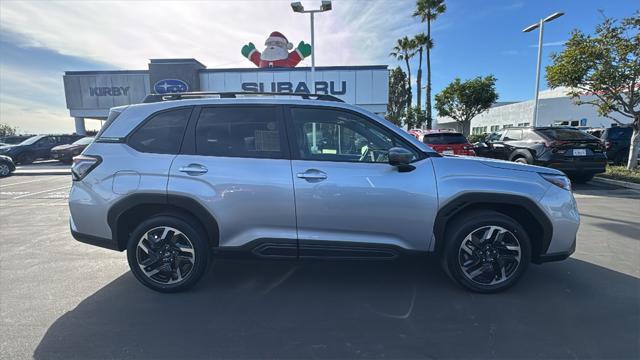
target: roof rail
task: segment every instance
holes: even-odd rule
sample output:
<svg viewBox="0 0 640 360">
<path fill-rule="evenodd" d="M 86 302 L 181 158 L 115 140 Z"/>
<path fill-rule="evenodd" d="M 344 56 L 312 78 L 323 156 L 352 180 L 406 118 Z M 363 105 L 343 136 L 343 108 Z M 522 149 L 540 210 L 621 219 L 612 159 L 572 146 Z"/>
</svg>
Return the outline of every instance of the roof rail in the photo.
<svg viewBox="0 0 640 360">
<path fill-rule="evenodd" d="M 180 92 L 182 93 L 154 94 L 147 95 L 143 101 L 143 103 L 150 103 L 173 100 L 177 100 L 215 96 L 219 96 L 220 99 L 227 98 L 250 97 L 261 96 L 298 96 L 304 99 L 309 99 L 325 101 L 345 102 L 337 97 L 331 95 L 323 94 L 297 93 L 293 92 L 289 93 L 283 92 Z"/>
</svg>

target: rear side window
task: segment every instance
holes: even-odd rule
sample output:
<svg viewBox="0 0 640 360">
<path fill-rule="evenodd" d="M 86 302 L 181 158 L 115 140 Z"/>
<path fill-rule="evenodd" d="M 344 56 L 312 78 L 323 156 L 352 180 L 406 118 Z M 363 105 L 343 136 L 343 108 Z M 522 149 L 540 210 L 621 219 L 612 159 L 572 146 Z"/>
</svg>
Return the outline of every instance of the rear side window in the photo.
<svg viewBox="0 0 640 360">
<path fill-rule="evenodd" d="M 274 107 L 209 107 L 201 110 L 196 129 L 196 153 L 200 155 L 213 156 L 259 158 L 287 158 L 285 150 L 286 144 L 283 127 L 278 115 L 278 109 Z"/>
<path fill-rule="evenodd" d="M 105 122 L 96 136 L 96 138 L 100 138 L 101 136 L 106 130 L 115 120 L 121 113 L 120 111 L 112 110 L 110 110 L 108 117 Z"/>
<path fill-rule="evenodd" d="M 442 144 L 467 144 L 467 139 L 461 134 L 451 134 L 443 133 L 441 134 L 428 134 L 423 137 L 423 142 L 427 144 L 437 145 Z"/>
<path fill-rule="evenodd" d="M 503 141 L 512 141 L 521 140 L 522 138 L 522 130 L 516 129 L 510 129 L 506 131 Z"/>
<path fill-rule="evenodd" d="M 150 118 L 130 136 L 128 143 L 132 148 L 142 152 L 166 154 L 178 154 L 188 120 L 192 109 L 190 108 L 181 108 L 162 112 L 154 115 Z"/>
<path fill-rule="evenodd" d="M 539 141 L 543 139 L 537 134 L 533 131 L 529 130 L 525 130 L 523 134 L 523 140 Z"/>
<path fill-rule="evenodd" d="M 537 131 L 546 137 L 552 140 L 558 140 L 562 141 L 567 140 L 594 140 L 598 138 L 576 129 L 558 128 L 556 129 L 538 129 Z"/>
</svg>

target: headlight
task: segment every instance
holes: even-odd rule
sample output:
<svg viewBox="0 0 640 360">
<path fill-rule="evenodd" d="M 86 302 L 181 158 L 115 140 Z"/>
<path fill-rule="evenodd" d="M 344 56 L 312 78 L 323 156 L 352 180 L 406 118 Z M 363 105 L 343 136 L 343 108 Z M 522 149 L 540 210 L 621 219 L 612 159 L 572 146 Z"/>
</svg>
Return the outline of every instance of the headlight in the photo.
<svg viewBox="0 0 640 360">
<path fill-rule="evenodd" d="M 546 180 L 551 183 L 555 185 L 568 191 L 571 191 L 571 183 L 569 179 L 565 176 L 564 175 L 544 174 L 540 173 L 539 175 Z"/>
</svg>

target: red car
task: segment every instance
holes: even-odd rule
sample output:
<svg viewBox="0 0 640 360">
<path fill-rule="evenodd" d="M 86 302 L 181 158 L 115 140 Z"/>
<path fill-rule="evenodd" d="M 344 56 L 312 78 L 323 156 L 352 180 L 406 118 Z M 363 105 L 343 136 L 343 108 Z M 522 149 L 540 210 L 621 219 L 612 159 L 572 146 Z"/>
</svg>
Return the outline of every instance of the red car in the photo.
<svg viewBox="0 0 640 360">
<path fill-rule="evenodd" d="M 436 151 L 445 155 L 454 155 L 477 156 L 473 148 L 473 147 L 462 133 L 449 131 L 435 130 L 427 131 L 422 135 L 422 142 L 428 145 Z"/>
</svg>

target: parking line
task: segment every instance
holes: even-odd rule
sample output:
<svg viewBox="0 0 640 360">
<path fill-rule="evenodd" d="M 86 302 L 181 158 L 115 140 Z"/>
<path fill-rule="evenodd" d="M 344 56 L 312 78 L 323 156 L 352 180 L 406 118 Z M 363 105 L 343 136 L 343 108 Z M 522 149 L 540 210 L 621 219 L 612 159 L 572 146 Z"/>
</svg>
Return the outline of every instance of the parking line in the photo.
<svg viewBox="0 0 640 360">
<path fill-rule="evenodd" d="M 43 178 L 27 181 L 25 181 L 13 183 L 0 185 L 0 188 L 9 187 L 9 186 L 25 184 L 40 181 L 47 180 L 51 180 L 50 176 L 45 178 Z"/>
<path fill-rule="evenodd" d="M 69 185 L 67 185 L 57 188 L 40 191 L 26 194 L 22 195 L 12 198 L 12 200 L 18 199 L 33 195 L 37 195 L 40 194 L 54 191 L 63 189 L 69 187 Z"/>
</svg>

